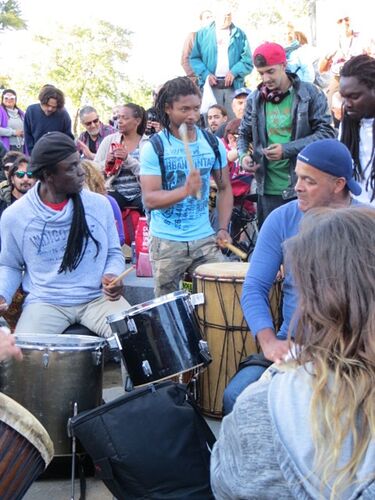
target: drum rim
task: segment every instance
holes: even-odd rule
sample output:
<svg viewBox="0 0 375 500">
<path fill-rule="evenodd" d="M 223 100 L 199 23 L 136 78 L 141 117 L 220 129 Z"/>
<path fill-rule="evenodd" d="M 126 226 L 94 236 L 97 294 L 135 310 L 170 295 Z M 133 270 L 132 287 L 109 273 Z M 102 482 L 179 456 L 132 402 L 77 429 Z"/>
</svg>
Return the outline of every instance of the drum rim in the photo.
<svg viewBox="0 0 375 500">
<path fill-rule="evenodd" d="M 41 334 L 15 334 L 16 340 L 16 345 L 25 349 L 30 348 L 41 351 L 47 349 L 50 351 L 80 351 L 103 347 L 106 343 L 106 339 L 99 337 L 84 335 L 68 335 L 63 334 L 59 335 Z M 58 339 L 58 342 L 54 342 L 49 339 Z M 74 341 L 75 343 L 69 343 L 69 341 Z"/>
<path fill-rule="evenodd" d="M 186 298 L 191 297 L 189 293 L 183 290 L 179 290 L 150 300 L 142 303 L 137 304 L 122 312 L 123 313 L 118 313 L 107 316 L 107 323 L 111 323 L 115 321 L 122 320 L 129 316 L 133 316 L 137 313 L 146 311 L 156 306 L 162 305 L 172 301 L 177 298 Z"/>
</svg>

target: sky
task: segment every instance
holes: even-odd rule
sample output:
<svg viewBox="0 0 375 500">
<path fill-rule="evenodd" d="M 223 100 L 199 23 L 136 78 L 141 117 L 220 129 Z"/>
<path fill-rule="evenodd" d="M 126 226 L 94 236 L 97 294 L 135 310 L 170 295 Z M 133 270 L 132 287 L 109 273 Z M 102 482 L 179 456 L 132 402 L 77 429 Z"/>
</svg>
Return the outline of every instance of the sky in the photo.
<svg viewBox="0 0 375 500">
<path fill-rule="evenodd" d="M 168 79 L 182 74 L 180 59 L 183 42 L 189 32 L 197 29 L 199 13 L 205 5 L 209 6 L 213 2 L 198 0 L 112 0 L 108 1 L 82 0 L 19 0 L 22 15 L 28 24 L 28 33 L 17 32 L 0 36 L 12 46 L 12 53 L 25 52 L 30 43 L 32 34 L 36 32 L 40 34 L 49 33 L 57 24 L 70 25 L 85 23 L 89 23 L 96 19 L 103 19 L 135 32 L 132 38 L 133 46 L 129 63 L 129 69 L 135 77 L 142 78 L 156 86 Z"/>
</svg>

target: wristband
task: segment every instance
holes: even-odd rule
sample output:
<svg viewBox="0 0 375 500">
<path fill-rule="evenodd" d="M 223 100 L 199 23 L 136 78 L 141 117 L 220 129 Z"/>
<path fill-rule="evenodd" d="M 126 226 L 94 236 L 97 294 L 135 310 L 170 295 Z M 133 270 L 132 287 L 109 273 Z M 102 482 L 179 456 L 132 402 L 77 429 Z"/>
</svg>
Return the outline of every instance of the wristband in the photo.
<svg viewBox="0 0 375 500">
<path fill-rule="evenodd" d="M 226 228 L 219 228 L 217 231 L 217 233 L 222 230 L 226 231 L 227 233 L 228 231 L 228 229 Z"/>
</svg>

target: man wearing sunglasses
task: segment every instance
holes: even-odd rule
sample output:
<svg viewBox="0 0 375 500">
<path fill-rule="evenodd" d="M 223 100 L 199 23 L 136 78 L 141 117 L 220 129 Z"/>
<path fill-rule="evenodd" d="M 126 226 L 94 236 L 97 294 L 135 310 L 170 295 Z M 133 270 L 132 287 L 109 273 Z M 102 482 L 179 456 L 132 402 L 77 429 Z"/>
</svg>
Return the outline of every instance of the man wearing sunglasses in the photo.
<svg viewBox="0 0 375 500">
<path fill-rule="evenodd" d="M 112 126 L 103 124 L 100 120 L 97 111 L 92 106 L 84 106 L 79 113 L 81 123 L 85 130 L 79 137 L 77 143 L 80 152 L 83 157 L 92 160 L 94 160 L 97 151 L 104 137 L 117 132 Z"/>
<path fill-rule="evenodd" d="M 9 168 L 8 173 L 8 183 L 0 188 L 0 217 L 5 209 L 14 202 L 21 198 L 25 194 L 33 187 L 36 181 L 32 172 L 30 171 L 29 166 L 28 158 L 24 156 L 20 156 Z"/>
</svg>

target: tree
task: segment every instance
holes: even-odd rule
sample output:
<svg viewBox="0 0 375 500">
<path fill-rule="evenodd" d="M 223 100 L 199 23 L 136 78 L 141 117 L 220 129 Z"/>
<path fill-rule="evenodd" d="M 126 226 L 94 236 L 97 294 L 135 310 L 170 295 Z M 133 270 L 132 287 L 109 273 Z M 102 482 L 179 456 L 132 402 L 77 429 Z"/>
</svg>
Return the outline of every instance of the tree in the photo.
<svg viewBox="0 0 375 500">
<path fill-rule="evenodd" d="M 11 30 L 19 30 L 26 29 L 27 27 L 26 21 L 22 19 L 21 14 L 21 10 L 17 1 L 13 0 L 7 0 L 5 1 L 0 1 L 0 31 Z"/>
<path fill-rule="evenodd" d="M 120 102 L 129 95 L 130 86 L 129 82 L 130 78 L 126 73 L 126 65 L 131 47 L 131 38 L 132 32 L 121 27 L 112 24 L 106 21 L 98 21 L 96 25 L 89 27 L 78 26 L 65 30 L 61 27 L 54 38 L 38 36 L 37 39 L 44 47 L 48 47 L 48 60 L 44 62 L 44 71 L 41 63 L 35 69 L 35 75 L 45 75 L 45 81 L 35 82 L 34 86 L 38 88 L 45 83 L 51 83 L 62 89 L 75 108 L 74 131 L 76 136 L 78 125 L 78 111 L 83 105 L 88 104 L 94 105 L 98 111 L 107 113 L 112 106 Z"/>
</svg>

